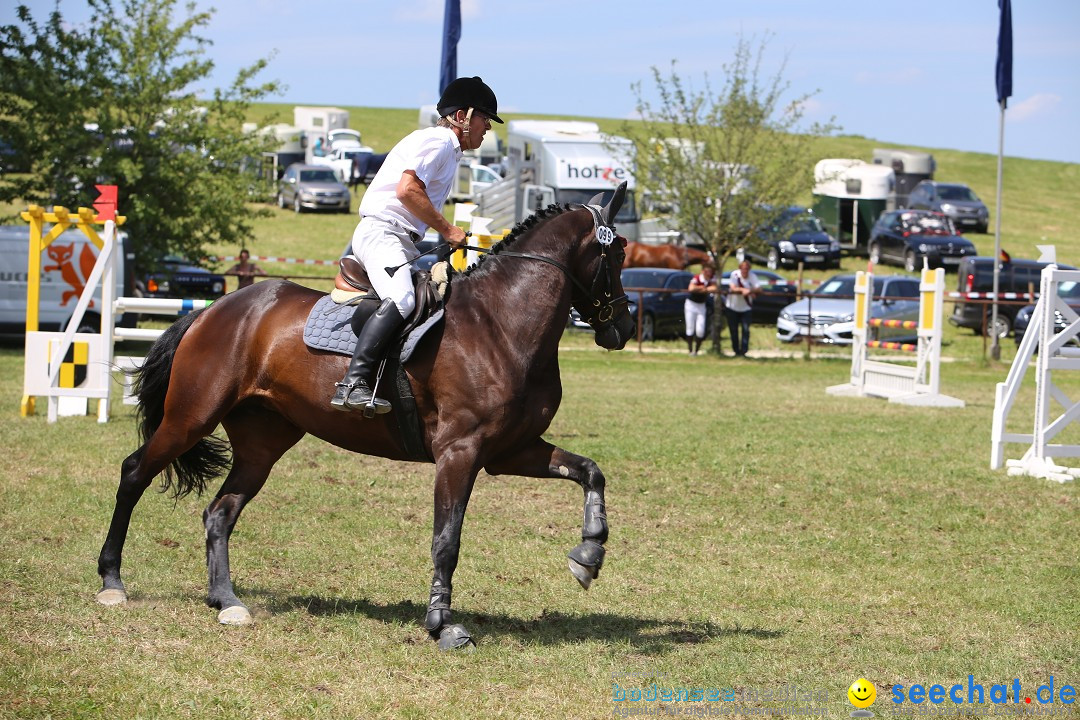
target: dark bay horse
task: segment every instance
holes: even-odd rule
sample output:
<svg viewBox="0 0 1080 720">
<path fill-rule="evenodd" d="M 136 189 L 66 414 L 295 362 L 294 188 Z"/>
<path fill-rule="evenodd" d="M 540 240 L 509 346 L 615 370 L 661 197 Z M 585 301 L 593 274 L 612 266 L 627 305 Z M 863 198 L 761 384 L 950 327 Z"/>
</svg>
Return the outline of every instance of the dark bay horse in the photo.
<svg viewBox="0 0 1080 720">
<path fill-rule="evenodd" d="M 666 244 L 656 245 L 634 242 L 630 242 L 627 246 L 623 267 L 627 268 L 636 267 L 652 267 L 678 269 L 684 269 L 690 265 L 711 263 L 712 259 L 706 252 L 688 247 Z"/>
<path fill-rule="evenodd" d="M 473 645 L 467 630 L 451 621 L 451 580 L 457 564 L 464 513 L 480 468 L 490 473 L 574 480 L 584 491 L 582 542 L 569 553 L 571 571 L 586 590 L 601 568 L 607 535 L 604 476 L 593 460 L 559 448 L 541 439 L 562 400 L 557 348 L 572 306 L 591 322 L 599 346 L 620 350 L 635 333 L 619 277 L 626 242 L 612 232 L 611 221 L 623 199 L 624 188 L 605 206 L 551 207 L 520 225 L 475 268 L 453 279 L 445 307 L 444 325 L 423 337 L 405 368 L 415 398 L 425 447 L 435 466 L 432 556 L 434 570 L 424 627 L 443 649 Z M 105 605 L 127 600 L 120 573 L 122 551 L 134 507 L 157 475 L 176 496 L 202 492 L 211 480 L 228 470 L 224 483 L 204 512 L 209 587 L 207 601 L 223 624 L 250 624 L 252 615 L 236 595 L 229 569 L 228 541 L 242 509 L 260 491 L 276 461 L 307 433 L 354 452 L 403 460 L 410 460 L 392 412 L 369 419 L 333 410 L 328 401 L 349 360 L 346 356 L 307 348 L 301 334 L 311 307 L 324 293 L 275 279 L 250 286 L 174 323 L 152 347 L 136 377 L 142 446 L 123 461 L 112 521 L 97 564 L 104 585 L 96 598 Z M 220 423 L 229 441 L 211 435 Z"/>
</svg>

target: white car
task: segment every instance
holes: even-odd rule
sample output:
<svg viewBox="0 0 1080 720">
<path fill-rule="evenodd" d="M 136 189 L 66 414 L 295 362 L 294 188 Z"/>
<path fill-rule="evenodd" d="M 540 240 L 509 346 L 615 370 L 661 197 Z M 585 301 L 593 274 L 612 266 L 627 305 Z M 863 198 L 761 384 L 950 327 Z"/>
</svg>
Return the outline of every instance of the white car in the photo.
<svg viewBox="0 0 1080 720">
<path fill-rule="evenodd" d="M 854 300 L 855 274 L 836 275 L 823 283 L 817 291 L 786 307 L 780 312 L 777 322 L 777 338 L 784 342 L 796 342 L 808 336 L 817 342 L 842 345 L 852 343 L 854 324 Z M 919 281 L 912 276 L 874 276 L 870 316 L 874 319 L 907 320 L 917 321 L 919 309 Z M 915 329 L 883 328 L 871 328 L 872 339 L 917 340 Z"/>
</svg>

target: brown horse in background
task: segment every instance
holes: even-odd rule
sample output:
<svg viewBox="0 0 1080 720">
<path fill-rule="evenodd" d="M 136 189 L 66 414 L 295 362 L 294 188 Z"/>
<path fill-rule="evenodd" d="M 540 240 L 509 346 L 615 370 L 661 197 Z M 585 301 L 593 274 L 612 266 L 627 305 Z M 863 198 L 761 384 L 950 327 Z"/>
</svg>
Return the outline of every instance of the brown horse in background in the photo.
<svg viewBox="0 0 1080 720">
<path fill-rule="evenodd" d="M 623 263 L 623 268 L 644 267 L 655 267 L 659 268 L 684 269 L 690 265 L 711 263 L 712 259 L 708 253 L 692 248 L 667 244 L 656 245 L 634 242 L 630 242 L 627 246 L 625 259 Z"/>
<path fill-rule="evenodd" d="M 467 630 L 451 621 L 451 579 L 457 565 L 464 514 L 478 472 L 573 480 L 584 492 L 582 542 L 569 553 L 570 570 L 586 590 L 601 568 L 608 531 L 604 495 L 606 479 L 594 461 L 552 445 L 543 438 L 561 402 L 558 347 L 572 306 L 588 321 L 601 348 L 622 349 L 635 332 L 620 279 L 624 242 L 610 227 L 625 194 L 625 183 L 606 206 L 551 207 L 521 224 L 471 271 L 453 278 L 441 326 L 424 335 L 403 367 L 415 399 L 425 455 L 435 465 L 432 558 L 434 569 L 424 627 L 444 650 L 474 644 Z M 344 373 L 348 356 L 308 348 L 301 336 L 310 311 L 324 293 L 282 280 L 270 280 L 229 294 L 206 309 L 177 320 L 153 345 L 137 375 L 141 447 L 124 460 L 112 520 L 97 563 L 103 586 L 96 599 L 107 606 L 128 600 L 120 572 L 122 552 L 134 507 L 157 475 L 164 473 L 164 486 L 178 496 L 202 492 L 210 481 L 227 470 L 225 481 L 203 513 L 209 586 L 207 601 L 223 624 L 249 624 L 252 615 L 235 593 L 229 566 L 229 539 L 242 510 L 262 488 L 276 462 L 307 433 L 351 451 L 393 459 L 419 461 L 407 451 L 395 412 L 366 419 L 359 413 L 339 413 L 328 404 L 334 384 Z M 211 435 L 220 424 L 229 441 Z"/>
</svg>

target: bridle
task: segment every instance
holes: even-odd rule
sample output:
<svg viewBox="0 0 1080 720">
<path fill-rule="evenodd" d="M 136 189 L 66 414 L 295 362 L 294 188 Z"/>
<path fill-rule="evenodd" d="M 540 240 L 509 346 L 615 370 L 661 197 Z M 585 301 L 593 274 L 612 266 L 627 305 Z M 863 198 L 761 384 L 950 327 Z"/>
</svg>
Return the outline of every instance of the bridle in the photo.
<svg viewBox="0 0 1080 720">
<path fill-rule="evenodd" d="M 625 293 L 613 298 L 615 284 L 612 272 L 621 272 L 621 261 L 613 266 L 608 252 L 616 241 L 623 242 L 615 233 L 613 225 L 609 225 L 604 221 L 602 208 L 595 205 L 579 205 L 592 213 L 594 224 L 594 236 L 600 247 L 599 264 L 590 289 L 586 288 L 563 263 L 543 256 L 506 250 L 495 252 L 488 248 L 464 245 L 463 249 L 489 254 L 491 258 L 512 257 L 541 261 L 556 267 L 570 280 L 579 295 L 584 301 L 584 305 L 572 299 L 572 304 L 584 320 L 598 333 L 613 324 L 618 307 L 627 308 L 629 300 Z"/>
</svg>

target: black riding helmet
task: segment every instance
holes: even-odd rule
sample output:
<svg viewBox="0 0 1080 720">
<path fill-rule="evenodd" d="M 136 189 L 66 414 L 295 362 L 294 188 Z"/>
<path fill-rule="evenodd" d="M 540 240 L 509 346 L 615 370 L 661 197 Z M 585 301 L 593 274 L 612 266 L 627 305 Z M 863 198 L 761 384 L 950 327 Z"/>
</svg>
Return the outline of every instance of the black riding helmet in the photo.
<svg viewBox="0 0 1080 720">
<path fill-rule="evenodd" d="M 497 100 L 493 91 L 477 76 L 469 78 L 464 77 L 456 79 L 449 84 L 444 91 L 437 106 L 437 110 L 441 118 L 452 114 L 458 110 L 471 107 L 483 113 L 493 121 L 500 123 L 504 122 L 497 114 Z"/>
</svg>

